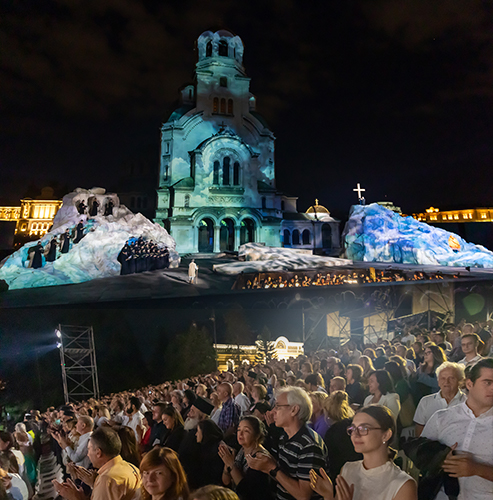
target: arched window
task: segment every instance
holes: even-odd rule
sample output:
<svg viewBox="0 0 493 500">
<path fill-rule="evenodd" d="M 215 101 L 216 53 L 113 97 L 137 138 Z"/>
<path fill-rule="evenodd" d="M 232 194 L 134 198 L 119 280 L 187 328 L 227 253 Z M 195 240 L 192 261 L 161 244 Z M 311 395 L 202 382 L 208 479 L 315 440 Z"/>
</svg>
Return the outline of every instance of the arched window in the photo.
<svg viewBox="0 0 493 500">
<path fill-rule="evenodd" d="M 223 87 L 227 87 L 227 78 L 225 77 L 220 77 L 220 86 Z"/>
<path fill-rule="evenodd" d="M 218 55 L 221 56 L 228 56 L 228 45 L 226 41 L 225 40 L 221 40 L 219 43 L 218 48 Z"/>
<path fill-rule="evenodd" d="M 168 180 L 169 172 L 169 165 L 166 165 L 165 167 L 164 180 Z"/>
<path fill-rule="evenodd" d="M 212 45 L 212 41 L 209 41 L 206 46 L 206 57 L 211 57 L 212 55 L 212 51 L 213 47 Z"/>
<path fill-rule="evenodd" d="M 227 155 L 223 160 L 223 185 L 229 185 L 230 183 L 230 159 Z"/>
<path fill-rule="evenodd" d="M 300 243 L 300 234 L 298 230 L 296 229 L 294 229 L 292 235 L 292 244 L 295 245 L 299 245 Z"/>
<path fill-rule="evenodd" d="M 189 208 L 190 204 L 190 195 L 186 194 L 184 198 L 184 206 L 185 208 Z"/>
<path fill-rule="evenodd" d="M 261 198 L 262 209 L 266 209 L 266 198 L 264 197 Z"/>
<path fill-rule="evenodd" d="M 219 100 L 216 96 L 213 100 L 213 113 L 218 113 L 219 111 Z"/>
<path fill-rule="evenodd" d="M 302 241 L 303 245 L 308 245 L 310 244 L 311 236 L 310 231 L 307 229 L 305 229 L 302 234 Z"/>
<path fill-rule="evenodd" d="M 233 113 L 233 101 L 232 99 L 228 99 L 228 114 L 232 115 Z"/>
<path fill-rule="evenodd" d="M 240 172 L 240 167 L 239 162 L 235 162 L 233 166 L 233 185 L 235 185 L 236 186 L 240 184 L 240 178 L 239 180 Z"/>
<path fill-rule="evenodd" d="M 287 229 L 285 229 L 283 233 L 283 240 L 284 246 L 291 245 L 290 235 L 290 231 Z"/>
<path fill-rule="evenodd" d="M 224 98 L 222 98 L 220 104 L 220 113 L 222 114 L 226 114 L 226 99 Z"/>
<path fill-rule="evenodd" d="M 220 165 L 218 160 L 214 161 L 213 170 L 213 183 L 214 185 L 218 185 L 219 183 L 219 171 Z"/>
</svg>

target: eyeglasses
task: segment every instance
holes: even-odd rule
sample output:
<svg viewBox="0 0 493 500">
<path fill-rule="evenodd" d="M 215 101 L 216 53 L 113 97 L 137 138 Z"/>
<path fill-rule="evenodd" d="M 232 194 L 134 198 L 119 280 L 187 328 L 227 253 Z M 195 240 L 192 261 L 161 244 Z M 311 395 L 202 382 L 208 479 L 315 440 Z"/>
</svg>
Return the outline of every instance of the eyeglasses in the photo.
<svg viewBox="0 0 493 500">
<path fill-rule="evenodd" d="M 371 427 L 365 425 L 361 425 L 359 426 L 351 426 L 347 428 L 347 434 L 350 436 L 354 433 L 359 436 L 364 436 L 368 435 L 369 431 L 372 430 L 380 430 L 383 428 Z"/>
<path fill-rule="evenodd" d="M 276 404 L 273 409 L 276 410 L 282 407 L 289 407 L 293 405 L 286 404 L 282 405 L 284 404 Z"/>
</svg>

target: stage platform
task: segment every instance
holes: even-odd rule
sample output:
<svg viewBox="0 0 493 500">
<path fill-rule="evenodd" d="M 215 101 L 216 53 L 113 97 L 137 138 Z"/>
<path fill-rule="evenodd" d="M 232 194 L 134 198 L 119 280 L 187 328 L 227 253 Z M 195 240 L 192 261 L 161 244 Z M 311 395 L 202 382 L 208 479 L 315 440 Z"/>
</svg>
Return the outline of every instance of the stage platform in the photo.
<svg viewBox="0 0 493 500">
<path fill-rule="evenodd" d="M 213 271 L 214 264 L 238 261 L 235 257 L 223 256 L 215 257 L 208 254 L 204 259 L 197 256 L 189 256 L 183 258 L 179 268 L 98 279 L 83 283 L 48 287 L 13 290 L 0 293 L 0 308 L 9 308 L 77 306 L 87 307 L 91 305 L 98 307 L 110 307 L 118 302 L 120 308 L 126 303 L 132 306 L 149 307 L 151 303 L 165 301 L 181 301 L 183 307 L 197 299 L 236 295 L 283 294 L 320 292 L 332 290 L 355 289 L 363 287 L 415 285 L 430 283 L 466 282 L 491 281 L 493 286 L 493 269 L 473 269 L 433 266 L 417 266 L 381 263 L 357 262 L 350 266 L 322 269 L 289 271 L 266 273 L 256 273 L 257 276 L 282 275 L 289 279 L 294 275 L 300 276 L 344 272 L 367 272 L 371 267 L 378 271 L 390 273 L 396 271 L 408 276 L 416 273 L 441 274 L 441 279 L 429 279 L 414 281 L 388 281 L 368 283 L 346 283 L 334 285 L 299 287 L 245 289 L 238 285 L 254 278 L 255 273 L 235 276 L 220 274 Z M 193 285 L 188 284 L 188 265 L 192 257 L 196 258 L 199 269 L 197 283 Z"/>
</svg>

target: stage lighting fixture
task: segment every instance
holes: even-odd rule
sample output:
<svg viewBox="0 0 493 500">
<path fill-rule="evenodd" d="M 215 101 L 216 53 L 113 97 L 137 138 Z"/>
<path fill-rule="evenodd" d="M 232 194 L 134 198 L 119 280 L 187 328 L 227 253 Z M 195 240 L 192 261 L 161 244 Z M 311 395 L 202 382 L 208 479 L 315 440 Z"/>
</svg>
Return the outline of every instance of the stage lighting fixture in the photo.
<svg viewBox="0 0 493 500">
<path fill-rule="evenodd" d="M 62 336 L 60 331 L 58 330 L 59 329 L 55 330 L 55 333 L 58 338 L 62 338 L 60 337 Z"/>
<path fill-rule="evenodd" d="M 61 342 L 57 342 L 57 348 L 61 349 L 60 348 L 62 347 L 62 343 Z"/>
</svg>

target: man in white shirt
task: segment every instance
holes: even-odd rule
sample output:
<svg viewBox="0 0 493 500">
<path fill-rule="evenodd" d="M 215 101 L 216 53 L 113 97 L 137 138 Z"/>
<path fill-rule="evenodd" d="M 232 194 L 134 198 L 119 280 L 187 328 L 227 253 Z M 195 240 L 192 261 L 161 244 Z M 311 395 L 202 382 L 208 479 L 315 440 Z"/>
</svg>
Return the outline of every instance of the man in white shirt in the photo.
<svg viewBox="0 0 493 500">
<path fill-rule="evenodd" d="M 243 392 L 244 388 L 244 384 L 241 382 L 237 382 L 233 384 L 233 396 L 234 401 L 240 408 L 242 415 L 249 410 L 252 404 L 249 399 Z"/>
<path fill-rule="evenodd" d="M 139 410 L 141 403 L 137 397 L 133 396 L 129 399 L 129 408 L 127 409 L 127 413 L 129 417 L 129 422 L 125 425 L 132 428 L 135 434 L 138 445 L 141 441 L 144 433 L 144 427 L 143 423 L 144 419 L 144 416 Z"/>
<path fill-rule="evenodd" d="M 88 468 L 91 463 L 88 454 L 88 443 L 94 427 L 94 422 L 92 418 L 86 415 L 80 415 L 77 419 L 76 430 L 80 435 L 77 447 L 75 450 L 70 446 L 70 442 L 67 437 L 57 433 L 53 435 L 61 447 L 66 451 L 68 458 L 78 466 Z"/>
<path fill-rule="evenodd" d="M 463 403 L 447 409 L 437 411 L 425 425 L 422 436 L 432 440 L 437 440 L 453 449 L 455 454 L 450 453 L 444 462 L 442 469 L 453 477 L 459 478 L 460 492 L 458 500 L 491 500 L 493 494 L 493 359 L 483 359 L 471 367 L 466 377 L 466 387 L 468 391 L 467 400 Z M 436 498 L 440 500 L 448 500 L 442 489 Z"/>
<path fill-rule="evenodd" d="M 416 342 L 416 337 L 412 334 L 409 332 L 401 338 L 401 341 L 404 345 L 409 346 L 410 346 Z"/>
<path fill-rule="evenodd" d="M 440 391 L 422 398 L 419 403 L 414 416 L 414 421 L 416 425 L 416 437 L 420 436 L 424 427 L 428 421 L 436 411 L 452 407 L 465 401 L 467 396 L 458 387 L 464 379 L 464 366 L 457 363 L 445 362 L 437 368 L 436 373 Z"/>
<path fill-rule="evenodd" d="M 461 341 L 461 347 L 465 357 L 458 362 L 466 367 L 474 364 L 482 358 L 478 353 L 478 348 L 480 340 L 479 336 L 474 333 L 469 333 L 462 336 Z"/>
</svg>

